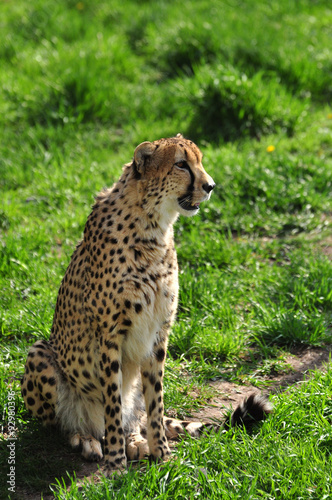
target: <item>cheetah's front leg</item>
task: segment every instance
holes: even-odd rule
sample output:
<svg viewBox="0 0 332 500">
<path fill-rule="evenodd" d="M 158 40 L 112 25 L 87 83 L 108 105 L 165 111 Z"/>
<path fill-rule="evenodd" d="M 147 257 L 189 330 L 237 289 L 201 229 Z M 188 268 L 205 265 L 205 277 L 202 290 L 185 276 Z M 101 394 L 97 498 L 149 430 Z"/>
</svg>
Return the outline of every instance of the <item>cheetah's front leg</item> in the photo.
<svg viewBox="0 0 332 500">
<path fill-rule="evenodd" d="M 167 340 L 164 339 L 154 345 L 153 354 L 144 362 L 141 369 L 143 390 L 145 401 L 147 416 L 147 435 L 150 452 L 153 458 L 162 458 L 167 457 L 170 453 L 165 432 L 163 418 L 164 412 L 162 383 L 164 371 L 164 367 L 167 345 Z"/>
<path fill-rule="evenodd" d="M 113 341 L 108 342 L 107 339 L 103 344 L 100 349 L 101 358 L 100 363 L 100 381 L 103 393 L 105 417 L 105 430 L 104 449 L 105 465 L 104 474 L 109 475 L 114 470 L 126 467 L 125 442 L 122 419 L 122 379 L 121 356 L 121 345 Z"/>
</svg>

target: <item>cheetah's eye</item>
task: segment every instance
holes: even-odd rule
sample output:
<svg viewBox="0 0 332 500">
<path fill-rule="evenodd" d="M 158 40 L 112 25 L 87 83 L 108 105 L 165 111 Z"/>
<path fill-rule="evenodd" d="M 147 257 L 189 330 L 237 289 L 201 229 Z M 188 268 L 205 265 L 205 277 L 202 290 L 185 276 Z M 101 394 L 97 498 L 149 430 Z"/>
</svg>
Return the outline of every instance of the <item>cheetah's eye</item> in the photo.
<svg viewBox="0 0 332 500">
<path fill-rule="evenodd" d="M 188 170 L 189 172 L 190 168 L 186 161 L 180 161 L 175 164 L 175 166 L 182 170 Z"/>
</svg>

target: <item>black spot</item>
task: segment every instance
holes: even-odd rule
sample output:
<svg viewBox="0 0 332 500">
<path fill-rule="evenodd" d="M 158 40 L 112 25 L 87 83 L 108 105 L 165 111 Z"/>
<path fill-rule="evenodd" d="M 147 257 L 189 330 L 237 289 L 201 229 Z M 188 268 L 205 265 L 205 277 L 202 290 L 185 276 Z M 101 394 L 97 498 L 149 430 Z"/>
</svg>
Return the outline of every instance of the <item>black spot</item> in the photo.
<svg viewBox="0 0 332 500">
<path fill-rule="evenodd" d="M 149 416 L 151 415 L 153 411 L 156 407 L 156 401 L 154 400 L 152 400 L 151 404 L 149 406 Z"/>
<path fill-rule="evenodd" d="M 105 340 L 105 346 L 109 349 L 113 349 L 117 351 L 118 351 L 118 345 L 115 343 L 111 341 Z"/>
<path fill-rule="evenodd" d="M 39 372 L 39 373 L 47 368 L 47 364 L 43 362 L 40 362 L 37 367 L 37 372 Z"/>
<path fill-rule="evenodd" d="M 161 362 L 162 361 L 164 360 L 165 356 L 165 352 L 163 348 L 160 348 L 155 354 L 156 359 Z"/>
<path fill-rule="evenodd" d="M 134 248 L 134 259 L 137 260 L 141 257 L 141 251 L 138 250 Z"/>
<path fill-rule="evenodd" d="M 135 311 L 136 313 L 140 313 L 142 310 L 142 305 L 140 303 L 136 303 L 134 307 L 135 307 Z"/>
<path fill-rule="evenodd" d="M 33 389 L 33 382 L 30 380 L 27 385 L 27 388 L 29 392 L 30 390 L 30 393 Z"/>
<path fill-rule="evenodd" d="M 156 382 L 155 386 L 155 390 L 156 392 L 160 392 L 161 390 L 161 384 L 160 382 Z"/>
<path fill-rule="evenodd" d="M 117 373 L 119 370 L 119 362 L 117 361 L 113 361 L 111 364 L 111 371 Z"/>
<path fill-rule="evenodd" d="M 27 398 L 27 403 L 29 406 L 33 406 L 35 404 L 35 400 L 31 397 Z"/>
</svg>

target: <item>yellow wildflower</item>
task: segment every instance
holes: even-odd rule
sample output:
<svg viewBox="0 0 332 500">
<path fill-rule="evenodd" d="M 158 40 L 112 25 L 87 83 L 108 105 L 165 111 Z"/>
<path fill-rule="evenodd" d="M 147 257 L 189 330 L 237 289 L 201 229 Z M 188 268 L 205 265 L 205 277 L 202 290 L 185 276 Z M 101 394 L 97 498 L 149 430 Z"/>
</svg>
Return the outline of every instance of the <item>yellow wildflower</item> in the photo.
<svg viewBox="0 0 332 500">
<path fill-rule="evenodd" d="M 275 150 L 275 146 L 273 145 L 269 145 L 266 150 L 269 154 L 270 153 L 274 151 Z"/>
<path fill-rule="evenodd" d="M 332 119 L 332 113 L 329 113 L 327 116 L 328 119 Z"/>
</svg>

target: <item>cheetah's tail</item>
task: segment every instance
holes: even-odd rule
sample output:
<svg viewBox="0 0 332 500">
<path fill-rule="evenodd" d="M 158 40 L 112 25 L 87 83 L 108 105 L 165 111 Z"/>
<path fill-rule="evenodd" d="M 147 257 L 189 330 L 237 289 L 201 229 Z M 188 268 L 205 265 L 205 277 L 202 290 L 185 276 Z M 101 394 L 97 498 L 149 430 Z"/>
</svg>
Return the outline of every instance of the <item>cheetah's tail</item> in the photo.
<svg viewBox="0 0 332 500">
<path fill-rule="evenodd" d="M 255 423 L 266 419 L 268 415 L 272 412 L 273 408 L 267 397 L 257 394 L 252 394 L 243 400 L 234 411 L 231 416 L 230 421 L 225 421 L 224 428 L 239 426 L 243 426 L 247 428 L 251 426 Z"/>
</svg>

